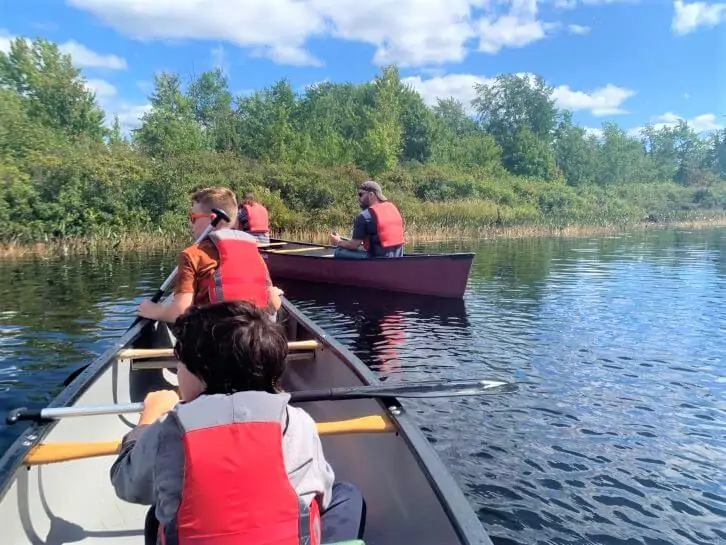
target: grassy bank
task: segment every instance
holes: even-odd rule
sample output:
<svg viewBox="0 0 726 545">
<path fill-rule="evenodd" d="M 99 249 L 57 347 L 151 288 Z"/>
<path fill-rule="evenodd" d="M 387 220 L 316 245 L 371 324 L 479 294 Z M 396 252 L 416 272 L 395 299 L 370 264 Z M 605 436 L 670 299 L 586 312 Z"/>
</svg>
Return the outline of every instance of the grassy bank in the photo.
<svg viewBox="0 0 726 545">
<path fill-rule="evenodd" d="M 726 226 L 726 213 L 700 214 L 690 219 L 634 222 L 599 225 L 530 225 L 469 227 L 423 226 L 407 230 L 407 243 L 411 245 L 458 240 L 474 240 L 498 238 L 559 237 L 569 238 L 586 237 L 636 231 L 672 228 L 695 230 Z M 75 237 L 30 243 L 15 241 L 0 243 L 0 259 L 10 260 L 32 258 L 55 259 L 65 257 L 78 257 L 95 253 L 177 251 L 191 242 L 183 232 L 175 236 L 167 234 L 129 234 L 99 238 Z M 347 232 L 346 226 L 335 229 L 309 229 L 277 230 L 272 233 L 273 237 L 328 245 L 330 231 Z"/>
</svg>

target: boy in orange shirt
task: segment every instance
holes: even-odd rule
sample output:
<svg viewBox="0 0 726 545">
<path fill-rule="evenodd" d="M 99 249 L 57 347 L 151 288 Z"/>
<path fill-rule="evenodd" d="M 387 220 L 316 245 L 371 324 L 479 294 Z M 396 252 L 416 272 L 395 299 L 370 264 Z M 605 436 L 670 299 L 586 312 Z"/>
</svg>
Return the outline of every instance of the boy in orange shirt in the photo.
<svg viewBox="0 0 726 545">
<path fill-rule="evenodd" d="M 272 285 L 267 267 L 257 250 L 256 240 L 251 235 L 235 229 L 237 210 L 236 194 L 224 187 L 209 187 L 195 192 L 191 197 L 191 209 L 189 217 L 190 232 L 196 241 L 210 224 L 212 218 L 211 209 L 216 208 L 225 211 L 232 222 L 221 220 L 207 238 L 186 248 L 180 253 L 173 301 L 169 304 L 160 304 L 144 299 L 138 307 L 137 314 L 145 318 L 171 323 L 191 306 L 212 302 L 222 299 L 238 299 L 251 300 L 274 316 L 281 305 L 280 296 L 283 292 Z M 225 250 L 235 259 L 226 258 L 225 265 L 228 269 L 223 276 L 219 274 L 221 262 L 219 249 L 222 244 L 228 245 Z M 264 297 L 253 296 L 264 292 Z M 248 242 L 254 244 L 254 249 L 248 246 Z M 225 298 L 224 293 L 233 294 Z M 235 271 L 236 266 L 243 267 Z"/>
</svg>

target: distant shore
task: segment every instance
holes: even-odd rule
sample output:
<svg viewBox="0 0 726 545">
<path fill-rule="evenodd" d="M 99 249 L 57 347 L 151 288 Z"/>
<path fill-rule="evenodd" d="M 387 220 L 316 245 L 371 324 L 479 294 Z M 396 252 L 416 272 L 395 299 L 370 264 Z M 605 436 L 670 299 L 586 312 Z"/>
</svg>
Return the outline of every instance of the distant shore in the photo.
<svg viewBox="0 0 726 545">
<path fill-rule="evenodd" d="M 517 225 L 500 227 L 492 226 L 477 228 L 436 227 L 411 225 L 407 230 L 408 244 L 443 242 L 455 240 L 473 240 L 503 238 L 513 238 L 555 237 L 572 238 L 605 235 L 621 232 L 651 230 L 671 228 L 686 229 L 705 229 L 717 227 L 726 227 L 726 213 L 700 219 L 671 221 L 647 221 L 632 223 L 597 225 Z M 75 237 L 28 243 L 12 241 L 0 243 L 0 259 L 7 260 L 29 258 L 55 258 L 86 255 L 98 252 L 176 251 L 191 242 L 186 234 L 175 235 L 153 234 L 120 234 L 115 237 L 94 238 L 88 237 Z M 271 233 L 273 237 L 322 244 L 329 243 L 329 230 L 291 230 Z M 345 233 L 347 228 L 339 228 L 338 232 Z"/>
</svg>

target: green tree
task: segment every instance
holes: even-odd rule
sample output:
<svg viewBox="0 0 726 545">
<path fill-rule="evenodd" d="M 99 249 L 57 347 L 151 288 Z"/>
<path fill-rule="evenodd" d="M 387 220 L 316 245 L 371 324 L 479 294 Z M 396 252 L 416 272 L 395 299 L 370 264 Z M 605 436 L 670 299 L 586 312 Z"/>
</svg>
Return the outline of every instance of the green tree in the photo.
<svg viewBox="0 0 726 545">
<path fill-rule="evenodd" d="M 555 132 L 555 155 L 556 165 L 562 173 L 568 185 L 578 186 L 593 182 L 597 166 L 597 156 L 598 150 L 596 137 L 588 137 L 584 129 L 573 124 L 571 111 L 564 112 Z"/>
<path fill-rule="evenodd" d="M 380 76 L 376 77 L 373 87 L 373 96 L 372 105 L 366 109 L 363 122 L 366 127 L 361 146 L 358 164 L 374 176 L 392 168 L 397 164 L 402 148 L 403 129 L 401 123 L 401 108 L 400 93 L 401 83 L 398 71 L 395 67 L 386 67 Z"/>
<path fill-rule="evenodd" d="M 555 175 L 554 162 L 554 153 L 551 146 L 557 121 L 557 109 L 552 95 L 553 91 L 540 76 L 531 77 L 510 74 L 497 77 L 492 84 L 475 84 L 477 96 L 473 102 L 484 130 L 493 136 L 502 149 L 502 162 L 511 173 L 538 176 L 548 179 Z"/>
<path fill-rule="evenodd" d="M 195 120 L 192 100 L 183 92 L 180 79 L 177 75 L 162 73 L 155 76 L 155 90 L 150 99 L 152 109 L 143 115 L 141 125 L 138 129 L 134 129 L 134 141 L 144 152 L 153 157 L 158 157 L 189 152 L 208 148 L 209 138 L 204 132 L 201 125 Z"/>
<path fill-rule="evenodd" d="M 104 117 L 103 111 L 96 105 L 94 93 L 88 89 L 80 71 L 74 67 L 70 56 L 61 54 L 56 44 L 38 38 L 30 43 L 22 38 L 16 38 L 11 42 L 8 54 L 0 52 L 0 87 L 15 91 L 20 98 L 29 118 L 35 123 L 59 130 L 71 136 L 86 136 L 100 140 L 104 133 L 103 125 Z"/>
</svg>

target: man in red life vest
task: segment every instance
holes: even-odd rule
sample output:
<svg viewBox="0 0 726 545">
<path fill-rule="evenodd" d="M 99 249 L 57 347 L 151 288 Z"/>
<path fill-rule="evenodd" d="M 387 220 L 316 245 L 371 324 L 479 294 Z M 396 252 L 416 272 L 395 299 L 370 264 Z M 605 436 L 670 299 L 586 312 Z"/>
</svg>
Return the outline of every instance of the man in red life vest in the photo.
<svg viewBox="0 0 726 545">
<path fill-rule="evenodd" d="M 370 180 L 361 184 L 358 188 L 359 205 L 363 210 L 355 219 L 352 238 L 346 239 L 337 234 L 331 234 L 331 241 L 337 247 L 334 253 L 334 258 L 355 259 L 377 258 L 381 257 L 388 258 L 402 256 L 405 242 L 404 231 L 404 221 L 397 207 L 385 197 L 379 184 Z"/>
<path fill-rule="evenodd" d="M 146 515 L 145 545 L 318 545 L 362 538 L 365 522 L 365 501 L 356 486 L 346 482 L 334 482 L 335 474 L 325 458 L 315 422 L 305 410 L 288 404 L 290 395 L 279 390 L 279 381 L 285 369 L 288 346 L 283 327 L 268 320 L 263 311 L 248 302 L 223 302 L 191 307 L 172 325 L 178 362 L 177 375 L 181 398 L 172 390 L 151 391 L 146 397 L 138 425 L 123 438 L 121 450 L 109 473 L 117 497 L 129 502 L 152 506 Z"/>
<path fill-rule="evenodd" d="M 256 200 L 255 196 L 251 193 L 247 193 L 240 204 L 238 212 L 238 228 L 253 235 L 260 243 L 269 243 L 269 217 L 268 210 Z"/>
</svg>

